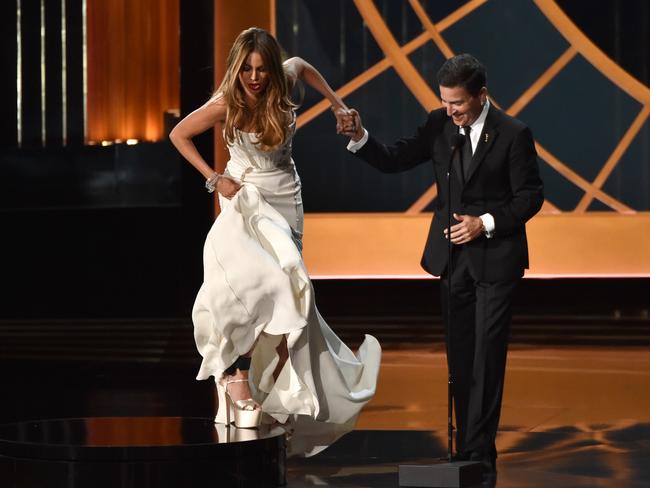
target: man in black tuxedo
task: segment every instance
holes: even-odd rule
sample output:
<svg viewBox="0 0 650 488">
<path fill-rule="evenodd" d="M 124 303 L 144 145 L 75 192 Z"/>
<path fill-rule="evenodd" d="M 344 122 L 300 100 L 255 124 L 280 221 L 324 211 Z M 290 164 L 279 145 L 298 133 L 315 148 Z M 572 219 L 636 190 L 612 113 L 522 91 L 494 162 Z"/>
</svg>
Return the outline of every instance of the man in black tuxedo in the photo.
<svg viewBox="0 0 650 488">
<path fill-rule="evenodd" d="M 365 130 L 357 111 L 351 111 L 354 123 L 338 127 L 339 132 L 352 137 L 348 149 L 379 170 L 387 173 L 405 171 L 430 160 L 433 164 L 438 193 L 432 221 L 421 264 L 427 272 L 441 277 L 441 300 L 444 320 L 450 305 L 452 314 L 451 339 L 448 360 L 454 381 L 454 400 L 457 428 L 457 459 L 481 460 L 487 477 L 496 477 L 496 455 L 495 440 L 500 413 L 511 315 L 511 297 L 528 264 L 528 256 L 525 223 L 540 210 L 543 200 L 543 185 L 539 175 L 538 161 L 531 131 L 522 123 L 490 105 L 486 84 L 486 69 L 472 55 L 462 54 L 447 60 L 438 72 L 438 80 L 443 108 L 431 112 L 426 121 L 411 137 L 398 140 L 394 145 L 384 145 Z M 452 244 L 451 304 L 448 303 L 449 267 L 447 232 L 448 199 L 450 188 L 453 217 L 450 236 Z M 455 152 L 450 174 L 451 145 L 456 134 L 462 134 L 465 143 Z"/>
</svg>

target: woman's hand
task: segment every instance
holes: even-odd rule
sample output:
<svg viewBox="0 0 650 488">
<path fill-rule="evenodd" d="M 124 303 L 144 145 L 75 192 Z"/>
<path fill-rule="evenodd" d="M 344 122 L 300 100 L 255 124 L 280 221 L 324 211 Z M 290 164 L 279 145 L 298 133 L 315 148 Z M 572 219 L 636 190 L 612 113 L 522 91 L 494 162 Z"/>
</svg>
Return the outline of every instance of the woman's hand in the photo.
<svg viewBox="0 0 650 488">
<path fill-rule="evenodd" d="M 216 188 L 220 195 L 229 200 L 233 198 L 240 189 L 241 185 L 234 179 L 226 175 L 221 175 L 218 180 Z"/>
</svg>

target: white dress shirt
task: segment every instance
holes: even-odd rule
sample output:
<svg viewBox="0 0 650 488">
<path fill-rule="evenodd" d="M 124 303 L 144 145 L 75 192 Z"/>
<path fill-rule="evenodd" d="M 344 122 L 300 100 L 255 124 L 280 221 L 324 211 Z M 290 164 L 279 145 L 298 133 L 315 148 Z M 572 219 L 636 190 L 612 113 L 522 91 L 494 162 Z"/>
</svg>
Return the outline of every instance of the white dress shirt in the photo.
<svg viewBox="0 0 650 488">
<path fill-rule="evenodd" d="M 490 107 L 490 103 L 487 98 L 486 101 L 479 116 L 470 126 L 471 130 L 470 133 L 470 137 L 472 149 L 472 154 L 474 154 L 478 145 L 484 126 L 488 111 Z M 495 227 L 494 217 L 489 213 L 485 213 L 480 216 L 483 223 L 484 231 L 486 238 L 492 238 Z M 460 127 L 458 132 L 464 135 L 465 133 L 464 129 Z"/>
<path fill-rule="evenodd" d="M 470 126 L 471 130 L 470 133 L 470 137 L 472 148 L 472 154 L 474 154 L 478 145 L 482 131 L 484 126 L 488 111 L 490 107 L 490 102 L 486 98 L 486 102 L 483 106 L 482 110 L 480 114 L 477 118 Z M 464 135 L 466 133 L 462 127 L 459 127 L 459 133 Z"/>
</svg>

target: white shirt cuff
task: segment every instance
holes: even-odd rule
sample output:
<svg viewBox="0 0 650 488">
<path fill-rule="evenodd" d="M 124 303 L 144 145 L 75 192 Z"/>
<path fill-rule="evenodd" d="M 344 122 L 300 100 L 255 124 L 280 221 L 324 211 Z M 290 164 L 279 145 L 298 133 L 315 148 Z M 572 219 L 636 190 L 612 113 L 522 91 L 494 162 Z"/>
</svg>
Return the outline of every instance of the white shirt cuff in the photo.
<svg viewBox="0 0 650 488">
<path fill-rule="evenodd" d="M 495 223 L 494 218 L 490 213 L 486 213 L 482 215 L 481 214 L 480 219 L 482 220 L 485 231 L 485 235 L 488 239 L 492 237 L 495 229 Z"/>
<path fill-rule="evenodd" d="M 364 146 L 367 141 L 369 137 L 369 135 L 366 129 L 365 128 L 363 129 L 364 133 L 362 137 L 359 141 L 355 141 L 351 139 L 347 146 L 348 150 L 353 153 L 357 152 L 360 148 Z"/>
</svg>

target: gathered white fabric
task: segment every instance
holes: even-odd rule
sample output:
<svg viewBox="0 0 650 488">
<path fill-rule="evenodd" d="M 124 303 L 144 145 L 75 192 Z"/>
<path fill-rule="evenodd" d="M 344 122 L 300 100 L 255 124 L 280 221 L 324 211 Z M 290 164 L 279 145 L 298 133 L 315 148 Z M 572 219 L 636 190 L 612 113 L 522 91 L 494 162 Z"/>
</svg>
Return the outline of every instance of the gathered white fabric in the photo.
<svg viewBox="0 0 650 488">
<path fill-rule="evenodd" d="M 209 232 L 204 247 L 204 279 L 193 308 L 194 333 L 197 347 L 203 358 L 197 379 L 218 378 L 240 356 L 253 349 L 249 378 L 254 397 L 264 412 L 281 422 L 289 422 L 293 430 L 288 454 L 313 456 L 353 428 L 361 408 L 374 396 L 380 363 L 381 349 L 377 339 L 367 334 L 356 355 L 339 339 L 318 312 L 314 299 L 314 291 L 300 252 L 303 221 L 300 181 L 290 154 L 290 141 L 277 151 L 266 153 L 256 148 L 254 135 L 241 132 L 241 139 L 231 146 L 227 173 L 242 182 L 242 187 L 231 201 L 221 198 L 222 211 Z M 284 336 L 286 338 L 289 357 L 275 380 L 273 375 L 280 358 L 276 350 Z"/>
</svg>

